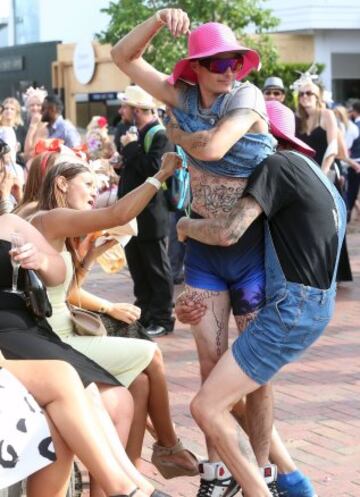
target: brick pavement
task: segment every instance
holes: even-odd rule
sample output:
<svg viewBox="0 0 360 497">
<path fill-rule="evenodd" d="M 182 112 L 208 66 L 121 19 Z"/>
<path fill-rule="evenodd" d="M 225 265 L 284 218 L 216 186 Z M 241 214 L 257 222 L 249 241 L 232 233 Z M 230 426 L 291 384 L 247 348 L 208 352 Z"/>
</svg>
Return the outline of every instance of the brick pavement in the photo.
<svg viewBox="0 0 360 497">
<path fill-rule="evenodd" d="M 335 317 L 323 336 L 300 361 L 285 368 L 275 380 L 275 418 L 279 429 L 293 457 L 306 474 L 312 478 L 320 497 L 360 497 L 360 335 L 359 331 L 360 301 L 360 232 L 349 235 L 348 241 L 355 282 L 343 285 L 338 292 Z M 203 440 L 189 413 L 189 403 L 199 385 L 197 360 L 191 335 L 185 326 L 177 323 L 175 334 L 157 339 L 165 357 L 173 418 L 176 424 L 178 433 L 187 446 L 199 453 L 205 454 Z M 131 283 L 126 271 L 107 277 L 97 267 L 86 286 L 102 296 L 119 301 L 132 301 Z M 147 435 L 143 453 L 145 474 L 155 482 L 157 486 L 175 497 L 183 496 L 191 497 L 196 495 L 197 478 L 180 478 L 164 481 L 149 462 L 151 455 L 151 439 Z M 234 338 L 235 331 L 233 322 L 231 331 Z"/>
</svg>

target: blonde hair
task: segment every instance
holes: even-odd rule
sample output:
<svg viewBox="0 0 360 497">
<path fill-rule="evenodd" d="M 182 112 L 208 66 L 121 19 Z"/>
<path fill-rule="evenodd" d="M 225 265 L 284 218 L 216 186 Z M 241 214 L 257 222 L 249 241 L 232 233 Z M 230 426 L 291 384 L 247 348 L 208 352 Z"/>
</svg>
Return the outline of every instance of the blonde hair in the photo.
<svg viewBox="0 0 360 497">
<path fill-rule="evenodd" d="M 8 104 L 13 105 L 15 108 L 16 114 L 14 120 L 14 122 L 10 124 L 11 127 L 17 127 L 24 124 L 21 115 L 21 107 L 19 101 L 16 99 L 11 97 L 7 97 L 2 103 L 3 108 L 4 107 Z M 3 109 L 0 115 L 0 125 L 9 125 L 9 124 L 5 123 L 3 113 L 4 109 Z"/>
<path fill-rule="evenodd" d="M 115 151 L 115 147 L 112 140 L 107 131 L 107 128 L 98 128 L 91 128 L 86 132 L 85 142 L 88 148 L 88 154 L 90 160 L 104 159 L 108 159 L 112 156 Z"/>
<path fill-rule="evenodd" d="M 323 108 L 322 93 L 322 88 L 309 80 L 299 87 L 299 94 L 303 88 L 307 87 L 311 87 L 316 98 L 316 106 L 319 111 Z M 297 111 L 296 113 L 299 118 L 300 125 L 299 126 L 299 133 L 306 133 L 306 122 L 309 116 L 304 107 L 300 104 L 300 100 L 298 98 Z"/>
<path fill-rule="evenodd" d="M 349 118 L 348 113 L 345 107 L 339 105 L 334 108 L 334 112 L 336 116 L 339 120 L 345 127 L 345 129 L 347 129 L 349 124 Z"/>
</svg>

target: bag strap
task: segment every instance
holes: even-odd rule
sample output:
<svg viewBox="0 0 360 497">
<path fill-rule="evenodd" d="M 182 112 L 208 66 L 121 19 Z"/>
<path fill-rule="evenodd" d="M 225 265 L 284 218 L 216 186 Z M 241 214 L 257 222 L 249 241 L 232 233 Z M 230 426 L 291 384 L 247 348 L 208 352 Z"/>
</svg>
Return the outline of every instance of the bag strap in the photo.
<svg viewBox="0 0 360 497">
<path fill-rule="evenodd" d="M 146 133 L 144 139 L 144 149 L 145 153 L 148 153 L 151 147 L 152 142 L 154 137 L 157 132 L 161 130 L 165 130 L 165 127 L 161 124 L 157 124 L 149 129 Z"/>
</svg>

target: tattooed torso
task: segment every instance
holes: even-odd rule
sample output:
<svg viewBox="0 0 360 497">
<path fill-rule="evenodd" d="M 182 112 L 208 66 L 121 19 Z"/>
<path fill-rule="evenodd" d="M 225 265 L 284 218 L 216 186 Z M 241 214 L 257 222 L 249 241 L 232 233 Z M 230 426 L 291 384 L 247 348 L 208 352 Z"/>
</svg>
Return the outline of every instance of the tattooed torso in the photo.
<svg viewBox="0 0 360 497">
<path fill-rule="evenodd" d="M 215 218 L 222 214 L 226 214 L 230 213 L 236 203 L 242 195 L 248 180 L 244 178 L 233 178 L 220 176 L 216 176 L 208 172 L 204 171 L 190 165 L 191 186 L 193 197 L 192 206 L 192 210 L 204 218 Z"/>
</svg>

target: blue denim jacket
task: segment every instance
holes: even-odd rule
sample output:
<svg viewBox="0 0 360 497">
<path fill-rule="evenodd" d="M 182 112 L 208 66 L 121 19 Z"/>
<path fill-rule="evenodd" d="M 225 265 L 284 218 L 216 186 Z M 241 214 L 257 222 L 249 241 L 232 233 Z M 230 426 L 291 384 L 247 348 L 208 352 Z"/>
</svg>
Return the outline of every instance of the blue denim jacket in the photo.
<svg viewBox="0 0 360 497">
<path fill-rule="evenodd" d="M 237 142 L 231 148 L 220 161 L 202 161 L 188 155 L 188 159 L 191 164 L 199 168 L 221 176 L 247 178 L 264 159 L 275 152 L 277 141 L 269 134 L 265 134 L 247 133 Z M 182 130 L 190 133 L 202 130 L 208 130 L 214 127 L 219 120 L 224 116 L 222 115 L 224 99 L 228 94 L 220 95 L 215 101 L 208 114 L 200 114 L 199 109 L 199 92 L 197 86 L 189 86 L 186 90 L 184 97 L 184 109 L 176 108 L 172 109 L 175 116 Z M 237 89 L 236 85 L 233 89 Z"/>
</svg>

